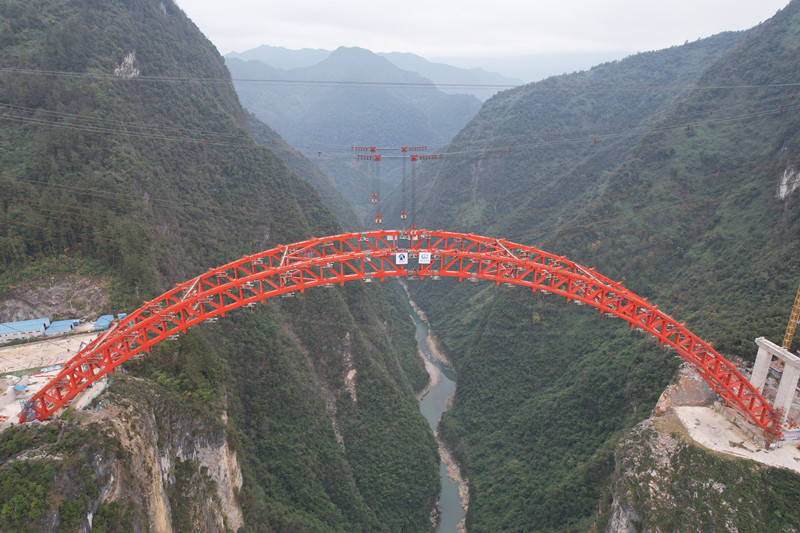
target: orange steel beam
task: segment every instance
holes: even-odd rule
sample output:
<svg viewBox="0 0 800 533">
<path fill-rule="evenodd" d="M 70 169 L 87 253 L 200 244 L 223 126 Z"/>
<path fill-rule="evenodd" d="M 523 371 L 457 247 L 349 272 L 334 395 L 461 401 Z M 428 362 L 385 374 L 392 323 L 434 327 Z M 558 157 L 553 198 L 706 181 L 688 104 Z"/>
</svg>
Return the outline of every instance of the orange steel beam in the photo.
<svg viewBox="0 0 800 533">
<path fill-rule="evenodd" d="M 733 364 L 678 322 L 620 284 L 565 258 L 545 252 L 534 247 L 482 236 L 437 230 L 375 230 L 312 239 L 271 249 L 216 268 L 181 284 L 139 308 L 83 349 L 40 391 L 29 400 L 20 415 L 20 421 L 44 420 L 92 383 L 125 361 L 148 352 L 153 345 L 205 320 L 223 316 L 233 309 L 262 302 L 268 298 L 321 285 L 360 280 L 383 280 L 388 277 L 429 278 L 453 277 L 459 280 L 482 280 L 519 285 L 555 294 L 596 307 L 603 314 L 624 319 L 633 327 L 650 334 L 690 363 L 713 390 L 762 428 L 781 432 L 773 409 Z"/>
</svg>

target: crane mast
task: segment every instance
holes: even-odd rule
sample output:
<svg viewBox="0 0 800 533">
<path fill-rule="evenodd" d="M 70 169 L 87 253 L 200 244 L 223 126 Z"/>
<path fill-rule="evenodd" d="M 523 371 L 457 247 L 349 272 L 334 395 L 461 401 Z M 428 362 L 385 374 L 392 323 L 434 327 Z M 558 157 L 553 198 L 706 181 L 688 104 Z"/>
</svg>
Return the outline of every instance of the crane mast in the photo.
<svg viewBox="0 0 800 533">
<path fill-rule="evenodd" d="M 784 349 L 789 350 L 792 342 L 797 324 L 800 319 L 800 285 L 799 287 L 794 302 L 787 327 L 783 341 L 782 346 Z"/>
</svg>

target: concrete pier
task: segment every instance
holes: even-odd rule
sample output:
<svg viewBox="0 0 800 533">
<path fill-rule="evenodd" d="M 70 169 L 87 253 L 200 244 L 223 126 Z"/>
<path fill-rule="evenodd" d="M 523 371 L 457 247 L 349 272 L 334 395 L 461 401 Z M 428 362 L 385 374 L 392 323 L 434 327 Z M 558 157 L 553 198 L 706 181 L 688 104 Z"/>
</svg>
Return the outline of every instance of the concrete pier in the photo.
<svg viewBox="0 0 800 533">
<path fill-rule="evenodd" d="M 784 363 L 783 373 L 781 377 L 773 408 L 776 409 L 783 408 L 783 415 L 781 423 L 786 422 L 800 377 L 800 357 L 792 354 L 787 350 L 760 336 L 755 341 L 759 348 L 750 381 L 753 386 L 763 393 L 763 388 L 769 373 L 770 365 L 774 356 Z"/>
</svg>

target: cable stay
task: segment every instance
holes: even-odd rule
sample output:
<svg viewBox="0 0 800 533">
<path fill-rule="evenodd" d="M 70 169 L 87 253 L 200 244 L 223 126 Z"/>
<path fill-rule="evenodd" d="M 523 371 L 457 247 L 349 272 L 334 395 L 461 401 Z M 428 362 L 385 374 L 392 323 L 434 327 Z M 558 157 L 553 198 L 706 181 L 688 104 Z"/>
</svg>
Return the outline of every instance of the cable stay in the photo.
<svg viewBox="0 0 800 533">
<path fill-rule="evenodd" d="M 414 153 L 411 157 L 412 179 L 412 214 L 411 227 L 416 229 L 416 224 L 415 220 L 416 216 L 416 164 L 415 164 L 419 156 Z"/>
<path fill-rule="evenodd" d="M 405 221 L 407 217 L 406 206 L 406 161 L 405 157 L 402 161 L 402 181 L 401 183 L 402 199 L 400 216 L 401 224 L 405 227 Z"/>
<path fill-rule="evenodd" d="M 374 179 L 373 188 L 374 192 L 372 196 L 373 202 L 375 209 L 375 222 L 376 226 L 380 226 L 382 223 L 382 217 L 379 206 L 380 184 L 380 169 L 381 155 L 376 153 L 373 157 L 373 175 Z"/>
<path fill-rule="evenodd" d="M 380 162 L 386 159 L 402 159 L 401 196 L 400 220 L 403 227 L 407 227 L 408 214 L 407 201 L 408 179 L 407 160 L 411 160 L 412 166 L 411 205 L 412 219 L 412 227 L 414 227 L 414 214 L 416 210 L 416 162 L 422 160 L 444 159 L 444 154 L 419 154 L 428 150 L 428 145 L 391 147 L 386 147 L 351 145 L 350 150 L 356 153 L 355 157 L 356 161 L 371 161 L 368 190 L 366 194 L 373 210 L 375 225 L 380 227 L 383 217 L 380 205 Z M 384 151 L 400 153 L 396 155 L 385 155 Z"/>
</svg>

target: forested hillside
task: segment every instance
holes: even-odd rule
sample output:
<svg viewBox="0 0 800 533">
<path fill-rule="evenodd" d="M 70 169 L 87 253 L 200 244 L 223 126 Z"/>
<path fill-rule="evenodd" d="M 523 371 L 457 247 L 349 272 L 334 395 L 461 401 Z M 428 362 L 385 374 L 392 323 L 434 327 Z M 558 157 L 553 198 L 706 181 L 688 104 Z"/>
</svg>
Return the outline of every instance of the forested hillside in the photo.
<svg viewBox="0 0 800 533">
<path fill-rule="evenodd" d="M 347 230 L 354 231 L 362 228 L 362 224 L 356 216 L 350 204 L 319 166 L 304 156 L 285 141 L 279 133 L 253 115 L 248 115 L 252 136 L 257 143 L 274 151 L 286 164 L 289 168 L 311 184 L 320 195 L 323 201 L 334 213 L 340 222 Z"/>
<path fill-rule="evenodd" d="M 422 226 L 464 230 L 531 244 L 564 255 L 626 285 L 690 327 L 727 355 L 753 359 L 756 336 L 780 340 L 800 276 L 800 198 L 797 194 L 800 105 L 797 93 L 800 2 L 794 1 L 772 19 L 745 33 L 724 34 L 678 47 L 638 55 L 591 69 L 500 93 L 456 136 L 435 176 L 429 174 L 418 214 Z M 528 531 L 585 530 L 591 526 L 614 469 L 613 447 L 632 424 L 647 417 L 663 387 L 672 377 L 679 362 L 652 339 L 641 337 L 624 325 L 558 299 L 515 289 L 441 283 L 413 286 L 413 297 L 426 311 L 459 373 L 454 410 L 446 413 L 442 433 L 464 465 L 470 484 L 469 531 Z"/>
<path fill-rule="evenodd" d="M 62 421 L 13 429 L 0 435 L 0 531 L 76 531 L 89 529 L 93 516 L 96 531 L 164 530 L 187 531 L 419 531 L 432 530 L 429 517 L 438 489 L 438 459 L 434 439 L 413 397 L 426 381 L 400 288 L 353 285 L 272 302 L 192 330 L 175 342 L 158 346 L 149 357 L 121 366 L 91 412 L 68 413 Z M 248 117 L 240 106 L 221 56 L 171 0 L 6 1 L 0 3 L 0 262 L 0 299 L 12 290 L 19 294 L 65 274 L 109 281 L 109 312 L 129 311 L 178 282 L 245 254 L 309 237 L 340 232 L 342 227 L 304 176 L 325 190 L 324 176 L 294 154 L 294 174 L 270 147 L 259 146 L 252 138 Z M 208 457 L 228 463 L 209 468 Z M 348 374 L 355 388 L 344 386 Z"/>
</svg>

